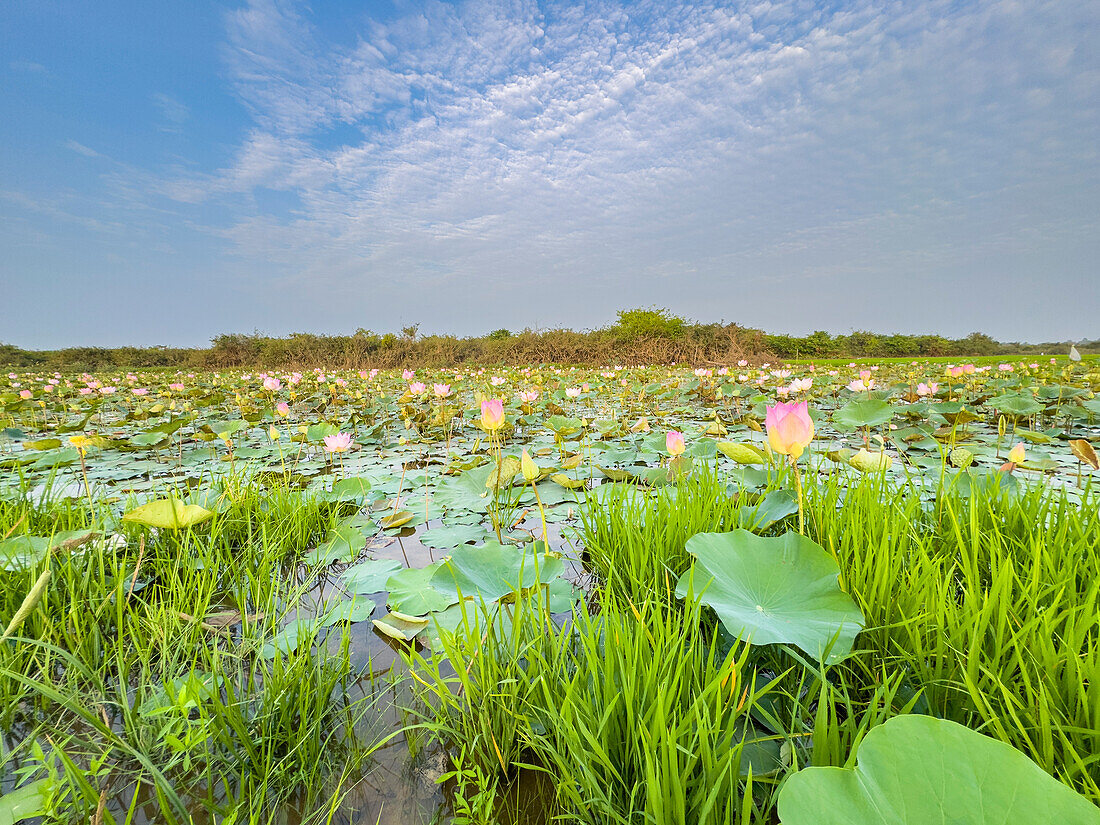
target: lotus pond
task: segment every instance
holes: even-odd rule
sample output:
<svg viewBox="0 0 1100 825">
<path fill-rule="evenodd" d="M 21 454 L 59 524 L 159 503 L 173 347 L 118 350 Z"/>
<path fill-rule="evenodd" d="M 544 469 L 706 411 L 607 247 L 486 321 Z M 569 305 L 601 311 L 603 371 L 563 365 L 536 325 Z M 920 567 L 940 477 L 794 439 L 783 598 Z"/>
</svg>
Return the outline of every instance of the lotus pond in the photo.
<svg viewBox="0 0 1100 825">
<path fill-rule="evenodd" d="M 1049 358 L 972 364 L 928 362 L 667 367 L 550 367 L 287 373 L 7 374 L 0 385 L 0 822 L 478 823 L 563 821 L 593 823 L 1100 823 L 1100 522 L 1095 445 L 1100 439 L 1100 363 Z M 769 406 L 805 401 L 808 446 L 792 461 L 769 421 Z"/>
</svg>

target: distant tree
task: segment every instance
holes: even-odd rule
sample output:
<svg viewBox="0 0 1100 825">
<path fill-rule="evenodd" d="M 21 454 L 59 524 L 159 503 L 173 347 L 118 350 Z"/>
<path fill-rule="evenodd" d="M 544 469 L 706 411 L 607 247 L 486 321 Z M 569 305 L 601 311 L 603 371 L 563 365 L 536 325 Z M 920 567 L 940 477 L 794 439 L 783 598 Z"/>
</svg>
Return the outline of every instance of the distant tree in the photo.
<svg viewBox="0 0 1100 825">
<path fill-rule="evenodd" d="M 617 313 L 618 320 L 612 331 L 619 337 L 628 341 L 632 341 L 644 338 L 657 338 L 676 339 L 682 337 L 686 328 L 686 321 L 681 317 L 673 315 L 667 308 L 652 307 L 621 310 Z"/>
</svg>

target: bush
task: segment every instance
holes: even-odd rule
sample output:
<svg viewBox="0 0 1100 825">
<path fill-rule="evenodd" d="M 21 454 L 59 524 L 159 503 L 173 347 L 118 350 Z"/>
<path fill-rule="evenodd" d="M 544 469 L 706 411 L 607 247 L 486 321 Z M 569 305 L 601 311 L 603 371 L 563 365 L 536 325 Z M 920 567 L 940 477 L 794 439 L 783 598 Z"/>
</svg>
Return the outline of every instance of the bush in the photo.
<svg viewBox="0 0 1100 825">
<path fill-rule="evenodd" d="M 645 309 L 639 308 L 618 311 L 618 322 L 612 329 L 616 336 L 628 342 L 648 338 L 679 339 L 685 334 L 686 321 L 682 318 L 672 315 L 669 309 L 655 308 Z"/>
</svg>

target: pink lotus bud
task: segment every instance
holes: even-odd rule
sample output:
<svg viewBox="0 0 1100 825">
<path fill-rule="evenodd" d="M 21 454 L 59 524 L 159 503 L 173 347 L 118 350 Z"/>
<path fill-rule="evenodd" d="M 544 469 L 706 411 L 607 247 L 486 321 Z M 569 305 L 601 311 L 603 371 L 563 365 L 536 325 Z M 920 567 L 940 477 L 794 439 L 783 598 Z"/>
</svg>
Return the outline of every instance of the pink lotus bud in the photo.
<svg viewBox="0 0 1100 825">
<path fill-rule="evenodd" d="M 492 399 L 481 402 L 481 423 L 483 428 L 490 431 L 494 431 L 501 428 L 504 425 L 505 419 L 503 408 L 503 401 L 500 399 Z"/>
<path fill-rule="evenodd" d="M 788 455 L 797 460 L 812 440 L 815 432 L 814 424 L 809 414 L 807 402 L 781 403 L 766 408 L 766 427 L 769 444 L 776 453 Z"/>
<path fill-rule="evenodd" d="M 1023 442 L 1019 442 L 1012 447 L 1008 455 L 1008 460 L 1014 464 L 1020 464 L 1024 462 L 1025 458 L 1025 446 Z"/>
<path fill-rule="evenodd" d="M 679 431 L 671 430 L 666 435 L 666 448 L 670 455 L 674 457 L 681 455 L 685 452 L 686 446 L 683 434 Z"/>
</svg>

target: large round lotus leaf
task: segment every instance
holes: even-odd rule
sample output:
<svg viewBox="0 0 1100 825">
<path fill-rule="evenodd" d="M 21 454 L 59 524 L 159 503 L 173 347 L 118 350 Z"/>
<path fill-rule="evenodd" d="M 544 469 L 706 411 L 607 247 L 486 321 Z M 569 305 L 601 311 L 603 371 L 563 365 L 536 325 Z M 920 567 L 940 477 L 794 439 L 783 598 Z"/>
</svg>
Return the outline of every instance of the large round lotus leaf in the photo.
<svg viewBox="0 0 1100 825">
<path fill-rule="evenodd" d="M 324 563 L 329 564 L 335 561 L 349 562 L 355 559 L 364 548 L 367 542 L 367 538 L 359 528 L 352 524 L 340 524 L 330 530 L 324 542 L 306 554 L 305 561 L 310 564 Z"/>
<path fill-rule="evenodd" d="M 987 402 L 989 406 L 1005 415 L 1017 417 L 1034 415 L 1042 410 L 1043 406 L 1029 395 L 1013 394 L 999 396 Z"/>
<path fill-rule="evenodd" d="M 23 535 L 10 538 L 0 541 L 0 569 L 10 572 L 20 571 L 35 566 L 43 560 L 49 551 L 50 545 L 50 538 Z"/>
<path fill-rule="evenodd" d="M 492 502 L 492 492 L 486 486 L 490 474 L 495 471 L 495 464 L 487 464 L 466 471 L 455 477 L 446 478 L 440 481 L 435 492 L 435 502 L 447 510 L 456 509 L 484 513 Z"/>
<path fill-rule="evenodd" d="M 564 565 L 560 558 L 547 554 L 538 555 L 516 546 L 504 546 L 494 541 L 479 547 L 458 547 L 433 576 L 432 584 L 436 589 L 465 598 L 479 597 L 487 602 L 494 601 L 514 592 L 531 587 L 539 583 L 547 583 L 564 573 Z"/>
<path fill-rule="evenodd" d="M 953 722 L 925 716 L 898 716 L 871 730 L 859 746 L 855 768 L 808 767 L 789 777 L 778 798 L 778 815 L 783 825 L 1013 825 L 1020 823 L 1057 823 L 1061 825 L 1097 825 L 1100 821 L 1100 809 L 1040 769 L 1022 753 L 1009 746 Z"/>
<path fill-rule="evenodd" d="M 418 538 L 425 547 L 449 550 L 463 544 L 474 542 L 483 541 L 489 538 L 490 534 L 488 530 L 480 524 L 467 525 L 461 524 L 449 524 L 424 531 Z"/>
<path fill-rule="evenodd" d="M 52 806 L 55 788 L 55 781 L 49 778 L 38 780 L 23 786 L 0 797 L 0 825 L 12 825 L 30 818 L 48 814 Z"/>
<path fill-rule="evenodd" d="M 370 559 L 349 567 L 344 570 L 341 575 L 345 589 L 350 593 L 359 594 L 369 594 L 385 590 L 389 577 L 403 568 L 399 562 L 387 559 Z"/>
<path fill-rule="evenodd" d="M 839 588 L 837 564 L 820 545 L 794 532 L 767 538 L 740 529 L 725 533 L 701 533 L 687 541 L 685 549 L 697 559 L 694 565 L 680 577 L 676 593 L 683 598 L 694 592 L 702 602 L 712 607 L 729 633 L 757 644 L 788 643 L 819 659 L 831 643 L 827 662 L 836 662 L 850 654 L 854 640 L 865 620 L 850 596 Z"/>
<path fill-rule="evenodd" d="M 755 506 L 744 506 L 739 509 L 740 523 L 746 529 L 754 531 L 764 530 L 782 519 L 798 512 L 798 505 L 795 496 L 786 490 L 776 490 L 769 493 Z"/>
<path fill-rule="evenodd" d="M 887 423 L 894 416 L 894 411 L 890 404 L 880 399 L 872 398 L 860 398 L 851 401 L 833 413 L 832 420 L 843 429 L 854 429 L 867 426 L 876 426 Z"/>
<path fill-rule="evenodd" d="M 388 602 L 392 610 L 411 615 L 420 615 L 441 611 L 458 602 L 458 596 L 433 586 L 433 577 L 444 564 L 441 560 L 422 568 L 405 568 L 391 575 L 386 583 L 389 594 Z"/>
<path fill-rule="evenodd" d="M 185 504 L 175 499 L 160 499 L 140 506 L 124 515 L 123 520 L 151 527 L 166 529 L 181 529 L 198 524 L 211 518 L 214 514 L 205 508 L 194 504 Z"/>
</svg>

